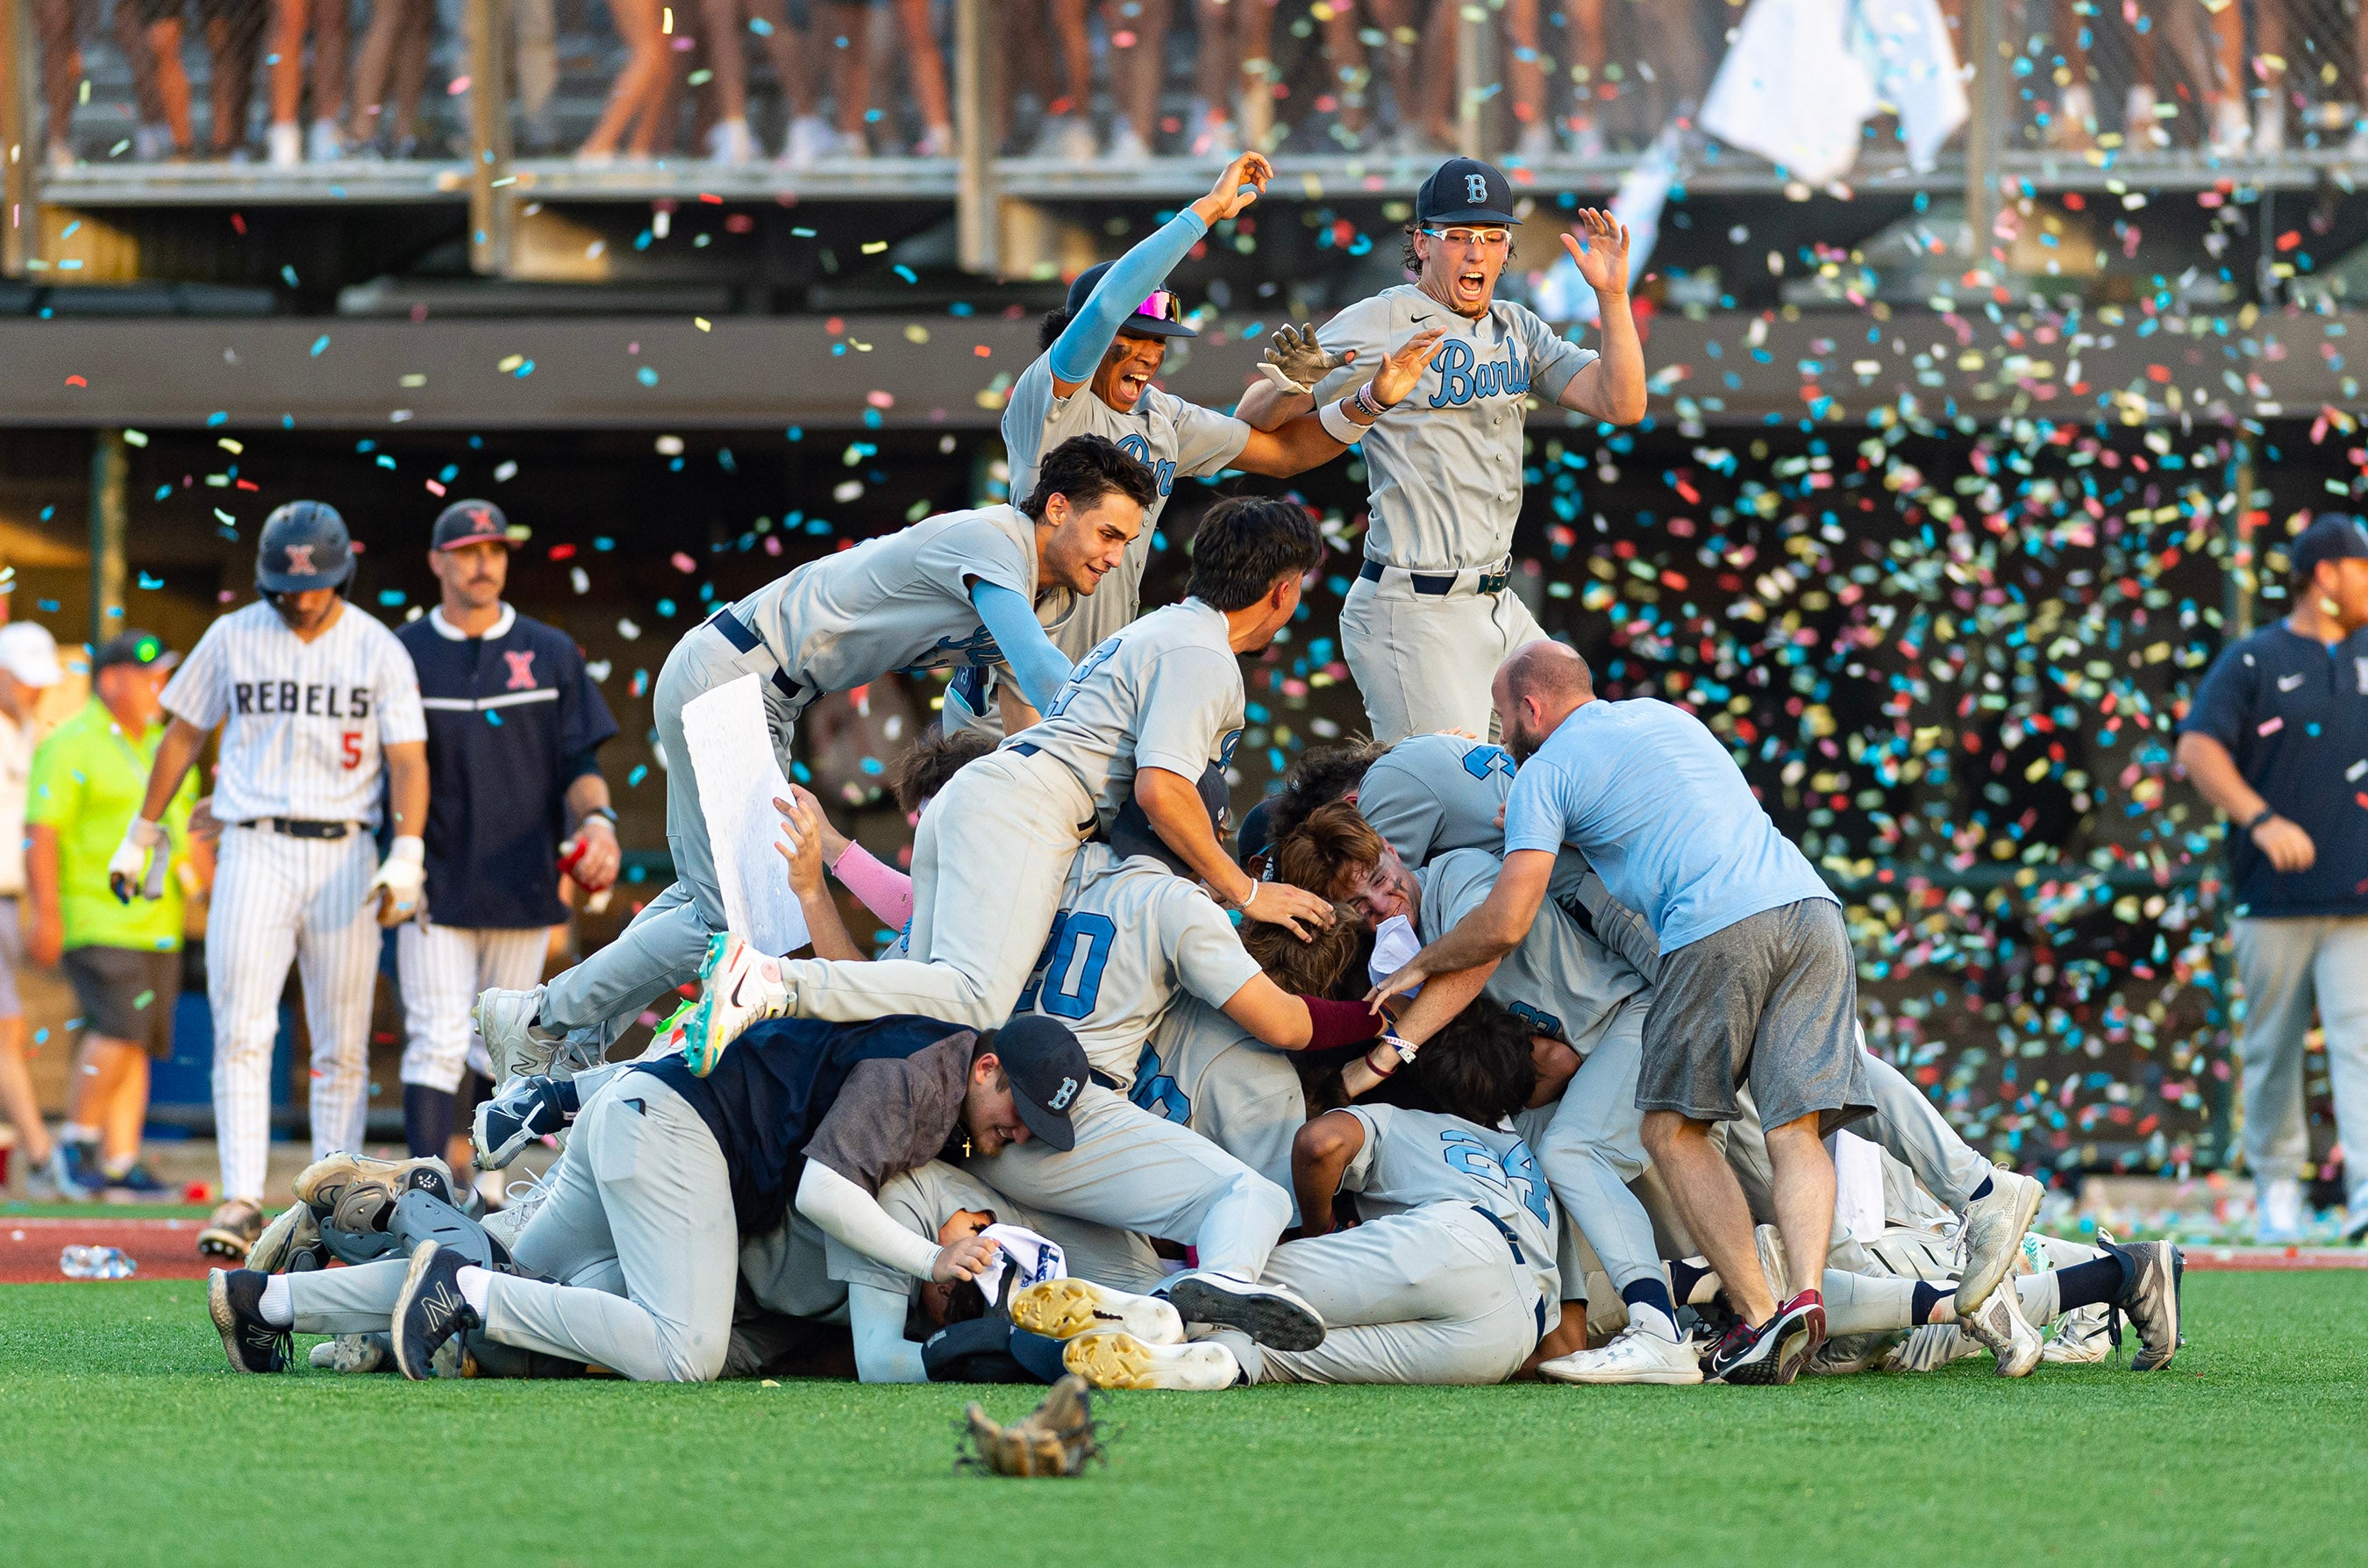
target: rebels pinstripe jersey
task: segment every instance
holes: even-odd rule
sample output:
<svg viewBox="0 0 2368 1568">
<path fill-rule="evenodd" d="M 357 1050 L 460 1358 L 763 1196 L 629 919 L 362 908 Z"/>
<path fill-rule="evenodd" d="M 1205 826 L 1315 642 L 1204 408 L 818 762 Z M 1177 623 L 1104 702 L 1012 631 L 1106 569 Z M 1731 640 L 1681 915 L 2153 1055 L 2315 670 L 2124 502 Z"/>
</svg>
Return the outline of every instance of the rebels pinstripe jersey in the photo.
<svg viewBox="0 0 2368 1568">
<path fill-rule="evenodd" d="M 1087 842 L 1076 853 L 1051 932 L 1015 1007 L 1015 1016 L 1034 1013 L 1062 1020 L 1075 1033 L 1093 1069 L 1123 1092 L 1133 1080 L 1144 1040 L 1172 1006 L 1186 993 L 1219 1006 L 1259 972 L 1225 914 L 1201 886 L 1146 857 L 1121 858 L 1105 843 Z"/>
<path fill-rule="evenodd" d="M 296 638 L 268 602 L 256 601 L 213 622 L 162 694 L 165 709 L 202 730 L 222 726 L 219 771 L 212 797 L 214 816 L 230 824 L 273 817 L 359 823 L 375 827 L 381 815 L 381 745 L 425 741 L 426 730 L 414 666 L 407 652 L 383 625 L 350 603 L 341 602 L 334 623 L 310 642 Z"/>
<path fill-rule="evenodd" d="M 499 619 L 481 637 L 467 637 L 434 610 L 396 632 L 416 668 L 427 725 L 430 796 L 425 840 L 427 902 L 437 924 L 477 929 L 551 926 L 567 918 L 557 894 L 556 846 L 566 831 L 565 791 L 578 776 L 599 771 L 594 750 L 619 731 L 572 638 L 557 629 L 521 616 L 505 603 Z"/>
</svg>

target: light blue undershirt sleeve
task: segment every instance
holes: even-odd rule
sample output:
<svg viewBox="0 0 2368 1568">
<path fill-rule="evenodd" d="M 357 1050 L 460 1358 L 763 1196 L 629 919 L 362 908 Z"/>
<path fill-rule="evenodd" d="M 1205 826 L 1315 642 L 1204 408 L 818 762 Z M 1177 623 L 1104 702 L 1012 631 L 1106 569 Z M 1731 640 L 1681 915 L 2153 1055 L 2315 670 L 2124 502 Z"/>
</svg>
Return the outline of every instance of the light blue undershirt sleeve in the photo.
<svg viewBox="0 0 2368 1568">
<path fill-rule="evenodd" d="M 1053 344 L 1048 358 L 1053 375 L 1060 382 L 1088 381 L 1121 326 L 1148 295 L 1163 284 L 1168 273 L 1207 233 L 1207 225 L 1190 207 L 1126 253 L 1105 274 L 1077 316 L 1070 322 Z"/>
<path fill-rule="evenodd" d="M 1051 643 L 1028 600 L 1009 588 L 981 580 L 973 582 L 970 597 L 981 619 L 1011 669 L 1024 697 L 1040 713 L 1045 710 L 1071 673 L 1070 660 Z"/>
</svg>

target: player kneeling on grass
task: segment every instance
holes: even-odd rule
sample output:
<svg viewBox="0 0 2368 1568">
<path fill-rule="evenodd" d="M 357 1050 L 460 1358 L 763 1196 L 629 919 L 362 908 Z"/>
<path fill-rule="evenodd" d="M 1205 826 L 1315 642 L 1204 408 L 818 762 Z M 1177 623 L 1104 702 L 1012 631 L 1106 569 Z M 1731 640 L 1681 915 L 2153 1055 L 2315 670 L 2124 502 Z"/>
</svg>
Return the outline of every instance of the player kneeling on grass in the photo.
<svg viewBox="0 0 2368 1568">
<path fill-rule="evenodd" d="M 928 1162 L 953 1142 L 988 1152 L 1038 1139 L 1064 1147 L 1075 1138 L 1067 1109 L 1087 1079 L 1084 1055 L 1065 1028 L 1034 1019 L 984 1035 L 924 1018 L 896 1017 L 851 1028 L 783 1019 L 751 1029 L 715 1074 L 695 1078 L 678 1054 L 643 1062 L 590 1097 L 541 1203 L 512 1249 L 520 1269 L 562 1279 L 613 1256 L 625 1293 L 559 1285 L 465 1264 L 455 1250 L 427 1243 L 404 1260 L 283 1277 L 218 1269 L 210 1278 L 210 1311 L 237 1370 L 279 1371 L 288 1364 L 288 1333 L 391 1331 L 398 1367 L 411 1379 L 427 1378 L 435 1351 L 454 1335 L 476 1327 L 501 1344 L 604 1366 L 638 1381 L 712 1381 L 726 1362 L 741 1235 L 772 1230 L 791 1204 L 829 1237 L 907 1276 L 943 1281 L 975 1278 L 996 1245 L 973 1236 L 944 1246 L 916 1235 L 882 1211 L 876 1196 L 889 1176 Z"/>
</svg>

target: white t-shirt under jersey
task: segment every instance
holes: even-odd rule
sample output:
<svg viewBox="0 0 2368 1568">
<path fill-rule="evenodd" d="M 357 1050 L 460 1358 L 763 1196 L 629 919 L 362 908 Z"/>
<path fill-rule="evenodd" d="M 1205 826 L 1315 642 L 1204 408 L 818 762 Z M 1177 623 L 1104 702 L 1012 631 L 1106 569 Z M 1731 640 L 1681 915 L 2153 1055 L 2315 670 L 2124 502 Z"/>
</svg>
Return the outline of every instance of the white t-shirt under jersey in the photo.
<svg viewBox="0 0 2368 1568">
<path fill-rule="evenodd" d="M 336 622 L 308 643 L 295 636 L 269 604 L 259 600 L 213 622 L 162 694 L 165 710 L 203 730 L 222 725 L 219 773 L 212 796 L 215 817 L 233 824 L 274 817 L 378 824 L 383 744 L 425 742 L 426 727 L 414 665 L 399 641 L 379 621 L 348 602 L 341 605 Z"/>
</svg>

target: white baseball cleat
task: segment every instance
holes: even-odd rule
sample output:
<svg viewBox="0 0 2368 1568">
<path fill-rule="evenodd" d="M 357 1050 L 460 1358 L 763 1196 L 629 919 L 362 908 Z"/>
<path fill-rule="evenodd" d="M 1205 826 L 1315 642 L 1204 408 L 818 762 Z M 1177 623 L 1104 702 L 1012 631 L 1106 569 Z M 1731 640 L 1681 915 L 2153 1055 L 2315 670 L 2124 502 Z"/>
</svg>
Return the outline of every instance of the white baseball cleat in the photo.
<svg viewBox="0 0 2368 1568">
<path fill-rule="evenodd" d="M 391 1338 L 385 1332 L 342 1335 L 313 1346 L 309 1353 L 309 1363 L 313 1369 L 343 1373 L 364 1374 L 394 1369 Z"/>
<path fill-rule="evenodd" d="M 792 994 L 781 976 L 780 960 L 763 954 L 737 935 L 725 933 L 712 937 L 700 971 L 702 996 L 684 1032 L 684 1053 L 695 1075 L 707 1076 L 730 1044 L 756 1022 L 789 1015 Z"/>
<path fill-rule="evenodd" d="M 1120 1330 L 1146 1345 L 1182 1345 L 1185 1337 L 1182 1317 L 1171 1303 L 1159 1298 L 1122 1291 L 1078 1278 L 1064 1278 L 1042 1281 L 1013 1292 L 1008 1304 L 1008 1316 L 1016 1327 L 1050 1338 L 1066 1340 L 1091 1334 Z"/>
<path fill-rule="evenodd" d="M 1540 1363 L 1536 1369 L 1541 1377 L 1555 1381 L 1578 1384 L 1625 1384 L 1692 1385 L 1701 1383 L 1700 1349 L 1691 1340 L 1671 1341 L 1634 1321 L 1607 1345 L 1598 1349 L 1580 1351 Z"/>
<path fill-rule="evenodd" d="M 1962 1231 L 1966 1254 L 1956 1293 L 1957 1310 L 1962 1316 L 1970 1316 L 2013 1268 L 2021 1240 L 2035 1217 L 2045 1188 L 2041 1182 L 2001 1167 L 1991 1172 L 1989 1195 L 1967 1204 Z"/>
<path fill-rule="evenodd" d="M 1158 1390 L 1187 1392 L 1213 1392 L 1228 1388 L 1242 1381 L 1242 1369 L 1232 1349 L 1215 1339 L 1189 1344 L 1150 1344 L 1123 1330 L 1089 1333 L 1070 1340 L 1062 1352 L 1064 1366 L 1097 1389 Z"/>
<path fill-rule="evenodd" d="M 2010 1284 L 1996 1290 L 1975 1310 L 1959 1315 L 1963 1328 L 1993 1352 L 1998 1376 L 2011 1378 L 2026 1377 L 2040 1361 L 2044 1348 L 2040 1336 L 2021 1312 L 2018 1290 Z"/>
<path fill-rule="evenodd" d="M 2103 1362 L 2113 1353 L 2109 1307 L 2103 1303 L 2079 1309 L 2057 1321 L 2055 1335 L 2043 1348 L 2041 1360 L 2052 1365 L 2092 1365 Z"/>
<path fill-rule="evenodd" d="M 1959 1359 L 1978 1354 L 1983 1346 L 1957 1323 L 1922 1324 L 1910 1332 L 1906 1338 L 1886 1352 L 1880 1365 L 1884 1372 L 1930 1372 Z"/>
<path fill-rule="evenodd" d="M 472 1024 L 486 1046 L 497 1089 L 518 1075 L 565 1075 L 557 1063 L 564 1038 L 535 1024 L 544 988 L 540 985 L 522 991 L 490 988 L 482 993 L 472 1012 Z"/>
</svg>

